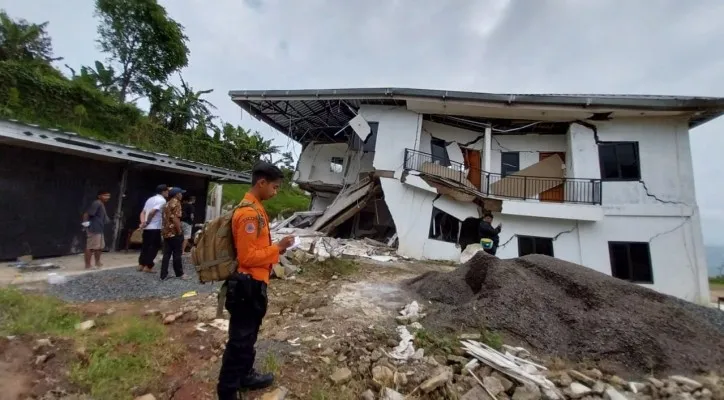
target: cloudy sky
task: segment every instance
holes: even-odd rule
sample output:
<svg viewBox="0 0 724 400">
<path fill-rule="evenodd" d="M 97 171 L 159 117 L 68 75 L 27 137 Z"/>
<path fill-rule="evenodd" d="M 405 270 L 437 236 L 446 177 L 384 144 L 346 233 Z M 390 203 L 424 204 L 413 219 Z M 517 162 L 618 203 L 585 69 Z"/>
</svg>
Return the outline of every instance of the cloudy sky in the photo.
<svg viewBox="0 0 724 400">
<path fill-rule="evenodd" d="M 228 99 L 227 92 L 232 89 L 277 89 L 387 86 L 496 92 L 611 93 L 724 96 L 724 0 L 303 0 L 161 0 L 171 16 L 185 26 L 191 48 L 190 65 L 182 74 L 197 89 L 215 89 L 210 97 L 224 120 L 254 129 L 275 140 L 282 148 L 298 151 L 297 147 L 265 125 L 252 120 Z M 0 0 L 0 5 L 13 17 L 22 17 L 34 22 L 49 21 L 56 55 L 66 58 L 63 62 L 75 67 L 103 58 L 95 43 L 97 25 L 91 0 Z M 724 159 L 724 118 L 694 130 L 691 137 L 698 201 L 702 211 L 705 241 L 710 244 L 724 244 Z"/>
</svg>

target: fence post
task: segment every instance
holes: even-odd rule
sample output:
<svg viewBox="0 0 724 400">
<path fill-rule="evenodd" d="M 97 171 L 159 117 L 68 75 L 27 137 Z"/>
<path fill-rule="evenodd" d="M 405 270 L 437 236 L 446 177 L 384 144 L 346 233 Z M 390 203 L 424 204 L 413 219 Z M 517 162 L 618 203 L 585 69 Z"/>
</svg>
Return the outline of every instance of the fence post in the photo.
<svg viewBox="0 0 724 400">
<path fill-rule="evenodd" d="M 491 176 L 490 172 L 486 172 L 485 174 L 486 184 L 486 194 L 489 195 L 490 195 L 490 182 Z"/>
<path fill-rule="evenodd" d="M 601 204 L 599 203 L 601 202 L 596 200 L 595 191 L 596 187 L 595 182 L 595 180 L 591 179 L 590 181 L 592 189 L 591 190 L 592 199 L 591 197 L 591 203 L 596 204 Z"/>
<path fill-rule="evenodd" d="M 523 196 L 523 200 L 526 200 L 527 198 L 527 176 L 524 176 L 524 185 Z"/>
</svg>

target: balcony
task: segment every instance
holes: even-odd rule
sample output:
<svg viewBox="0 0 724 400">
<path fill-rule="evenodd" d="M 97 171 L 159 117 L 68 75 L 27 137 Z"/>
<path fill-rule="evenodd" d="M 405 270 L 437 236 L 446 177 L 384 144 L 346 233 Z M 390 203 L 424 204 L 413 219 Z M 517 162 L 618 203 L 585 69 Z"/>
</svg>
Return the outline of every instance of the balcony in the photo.
<svg viewBox="0 0 724 400">
<path fill-rule="evenodd" d="M 421 176 L 454 186 L 462 190 L 484 198 L 490 197 L 494 198 L 523 200 L 545 203 L 568 203 L 584 205 L 601 205 L 601 179 L 588 179 L 557 177 L 548 177 L 530 176 L 514 174 L 505 176 L 497 173 L 488 172 L 440 157 L 410 149 L 405 149 L 404 169 L 408 171 L 417 171 Z"/>
</svg>

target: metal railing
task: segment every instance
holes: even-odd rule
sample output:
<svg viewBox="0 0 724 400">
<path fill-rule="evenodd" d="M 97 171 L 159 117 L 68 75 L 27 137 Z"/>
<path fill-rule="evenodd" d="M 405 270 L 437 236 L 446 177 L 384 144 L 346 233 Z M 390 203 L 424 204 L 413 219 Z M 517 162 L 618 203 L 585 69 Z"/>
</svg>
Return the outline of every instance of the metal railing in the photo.
<svg viewBox="0 0 724 400">
<path fill-rule="evenodd" d="M 410 149 L 405 149 L 404 168 L 408 170 L 414 170 L 426 175 L 456 182 L 474 190 L 484 196 L 492 196 L 525 200 L 536 200 L 544 202 L 554 202 L 601 205 L 601 179 L 561 178 L 540 177 L 519 175 L 510 175 L 504 176 L 498 173 L 487 172 L 476 167 L 472 168 L 463 164 L 450 160 L 446 157 L 441 157 Z"/>
</svg>

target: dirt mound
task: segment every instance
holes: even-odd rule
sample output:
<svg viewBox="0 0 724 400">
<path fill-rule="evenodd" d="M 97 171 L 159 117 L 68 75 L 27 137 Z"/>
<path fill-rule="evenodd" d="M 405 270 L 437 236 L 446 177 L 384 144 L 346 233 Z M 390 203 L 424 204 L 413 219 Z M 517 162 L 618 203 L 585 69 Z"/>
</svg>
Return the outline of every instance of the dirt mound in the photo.
<svg viewBox="0 0 724 400">
<path fill-rule="evenodd" d="M 480 252 L 467 263 L 450 273 L 429 272 L 405 284 L 425 299 L 437 302 L 438 309 L 426 318 L 426 323 L 438 327 L 478 329 L 483 326 L 498 331 L 538 352 L 575 361 L 605 362 L 615 368 L 622 367 L 631 372 L 694 372 L 698 370 L 717 370 L 724 366 L 724 329 L 718 325 L 721 312 L 707 309 L 597 272 L 586 267 L 541 255 L 532 255 L 514 259 L 502 260 Z"/>
</svg>

